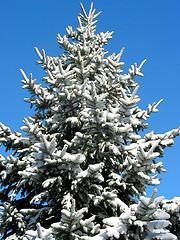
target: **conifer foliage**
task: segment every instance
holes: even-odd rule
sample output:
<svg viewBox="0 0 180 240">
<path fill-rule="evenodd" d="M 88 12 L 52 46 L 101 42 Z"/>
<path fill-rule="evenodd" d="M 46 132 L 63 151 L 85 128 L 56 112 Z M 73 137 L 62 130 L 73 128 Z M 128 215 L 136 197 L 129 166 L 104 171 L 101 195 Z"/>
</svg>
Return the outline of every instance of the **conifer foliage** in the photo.
<svg viewBox="0 0 180 240">
<path fill-rule="evenodd" d="M 1 238 L 5 240 L 15 239 L 32 240 L 79 240 L 134 239 L 139 240 L 162 239 L 166 240 L 177 239 L 180 223 L 179 219 L 180 205 L 180 198 L 177 197 L 169 201 L 161 197 L 156 198 L 156 188 L 150 198 L 145 197 L 147 185 L 157 185 L 161 182 L 156 173 L 164 172 L 163 165 L 156 157 L 163 157 L 163 148 L 173 145 L 173 139 L 180 134 L 180 128 L 172 130 L 163 134 L 156 134 L 152 131 L 141 137 L 140 132 L 148 127 L 147 119 L 153 113 L 158 112 L 157 108 L 161 101 L 148 106 L 147 110 L 143 110 L 138 107 L 139 98 L 137 94 L 139 85 L 134 78 L 138 76 L 143 77 L 141 70 L 145 60 L 138 67 L 136 63 L 132 65 L 127 74 L 122 73 L 124 64 L 120 61 L 124 48 L 117 54 L 108 55 L 104 48 L 112 37 L 112 32 L 96 33 L 96 24 L 99 13 L 95 13 L 92 3 L 88 14 L 84 9 L 81 3 L 82 13 L 78 17 L 78 28 L 74 31 L 69 25 L 66 30 L 67 34 L 62 37 L 58 34 L 57 40 L 63 50 L 63 54 L 57 57 L 46 56 L 45 51 L 40 52 L 36 47 L 35 50 L 39 58 L 37 62 L 45 70 L 44 85 L 38 84 L 31 74 L 28 78 L 22 69 L 23 87 L 29 91 L 31 97 L 24 100 L 36 109 L 34 115 L 24 119 L 20 132 L 11 132 L 10 128 L 0 122 L 0 143 L 4 145 L 7 150 L 11 150 L 12 154 L 5 158 L 0 154 L 0 230 Z M 134 197 L 140 198 L 138 202 Z"/>
</svg>

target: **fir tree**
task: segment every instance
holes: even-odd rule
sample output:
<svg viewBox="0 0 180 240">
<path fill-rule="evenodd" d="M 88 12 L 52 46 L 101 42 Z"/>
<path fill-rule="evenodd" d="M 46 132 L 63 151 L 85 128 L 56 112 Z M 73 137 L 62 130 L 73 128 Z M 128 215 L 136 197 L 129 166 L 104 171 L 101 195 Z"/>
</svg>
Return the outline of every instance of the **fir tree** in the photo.
<svg viewBox="0 0 180 240">
<path fill-rule="evenodd" d="M 163 165 L 157 158 L 162 157 L 164 148 L 173 145 L 173 139 L 180 134 L 180 128 L 172 130 L 163 134 L 156 134 L 152 131 L 141 137 L 141 131 L 148 128 L 147 118 L 154 112 L 158 112 L 157 108 L 161 101 L 148 106 L 147 110 L 143 110 L 138 107 L 139 97 L 137 93 L 140 84 L 135 79 L 136 75 L 143 77 L 141 70 L 145 60 L 139 66 L 135 63 L 129 70 L 128 74 L 122 74 L 124 63 L 120 61 L 124 48 L 117 54 L 108 55 L 104 48 L 112 37 L 112 32 L 96 34 L 96 19 L 99 13 L 96 14 L 92 3 L 88 15 L 81 4 L 82 12 L 78 17 L 78 28 L 74 31 L 69 25 L 66 30 L 68 34 L 62 37 L 58 34 L 57 40 L 64 53 L 58 57 L 52 57 L 46 56 L 45 51 L 40 52 L 36 47 L 35 50 L 39 58 L 37 62 L 45 70 L 44 85 L 37 84 L 30 73 L 29 79 L 21 69 L 24 80 L 22 80 L 23 88 L 28 89 L 31 97 L 24 100 L 36 109 L 34 115 L 23 119 L 24 125 L 20 128 L 21 132 L 11 132 L 10 128 L 0 122 L 0 143 L 13 152 L 6 159 L 0 154 L 0 173 L 1 177 L 0 202 L 0 230 L 1 238 L 7 240 L 13 239 L 34 240 L 60 240 L 81 239 L 91 240 L 119 239 L 124 240 L 177 239 L 180 226 L 179 216 L 180 210 L 180 199 L 166 200 L 162 197 L 156 198 L 156 188 L 150 198 L 145 197 L 147 185 L 157 185 L 161 182 L 156 173 L 164 172 Z M 139 202 L 135 198 L 139 198 Z"/>
</svg>

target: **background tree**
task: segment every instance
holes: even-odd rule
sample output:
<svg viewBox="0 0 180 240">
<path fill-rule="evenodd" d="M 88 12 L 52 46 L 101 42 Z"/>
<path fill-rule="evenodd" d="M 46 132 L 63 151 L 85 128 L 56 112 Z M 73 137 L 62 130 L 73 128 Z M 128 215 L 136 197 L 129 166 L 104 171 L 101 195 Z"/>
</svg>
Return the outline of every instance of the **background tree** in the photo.
<svg viewBox="0 0 180 240">
<path fill-rule="evenodd" d="M 161 101 L 148 106 L 147 110 L 140 109 L 137 104 L 141 100 L 137 94 L 139 83 L 133 78 L 144 75 L 140 72 L 145 60 L 138 67 L 136 63 L 129 70 L 128 74 L 122 74 L 124 63 L 120 61 L 124 48 L 118 55 L 113 54 L 106 57 L 107 52 L 103 48 L 112 37 L 112 32 L 96 34 L 96 19 L 99 13 L 95 14 L 92 3 L 88 15 L 81 4 L 82 12 L 78 18 L 78 26 L 75 31 L 69 26 L 66 30 L 68 34 L 62 37 L 58 34 L 58 42 L 65 53 L 58 57 L 48 57 L 43 49 L 41 54 L 37 48 L 35 49 L 39 59 L 37 63 L 41 64 L 46 73 L 43 85 L 35 83 L 30 73 L 29 79 L 22 70 L 24 88 L 28 89 L 31 96 L 24 100 L 35 107 L 35 114 L 23 120 L 24 125 L 20 128 L 25 134 L 13 132 L 1 122 L 0 140 L 7 150 L 12 150 L 12 154 L 5 159 L 2 155 L 0 159 L 1 181 L 1 190 L 0 194 L 1 204 L 0 232 L 3 239 L 117 239 L 177 239 L 179 224 L 179 198 L 169 201 L 161 197 L 156 198 L 156 188 L 150 198 L 143 197 L 146 193 L 146 185 L 157 185 L 161 182 L 156 173 L 164 172 L 162 163 L 155 159 L 163 156 L 163 148 L 173 145 L 173 138 L 179 135 L 180 128 L 172 130 L 164 134 L 155 134 L 151 132 L 142 137 L 139 133 L 148 127 L 147 118 L 154 112 L 158 112 L 157 108 Z M 133 197 L 140 198 L 139 204 Z"/>
</svg>

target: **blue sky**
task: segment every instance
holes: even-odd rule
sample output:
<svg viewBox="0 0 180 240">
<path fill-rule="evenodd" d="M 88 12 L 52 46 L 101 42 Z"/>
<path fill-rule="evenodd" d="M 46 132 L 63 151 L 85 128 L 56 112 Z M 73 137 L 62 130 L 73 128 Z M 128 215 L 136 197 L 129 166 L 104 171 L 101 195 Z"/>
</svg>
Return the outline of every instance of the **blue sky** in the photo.
<svg viewBox="0 0 180 240">
<path fill-rule="evenodd" d="M 143 0 L 94 0 L 94 6 L 98 12 L 102 10 L 102 14 L 98 17 L 97 32 L 114 31 L 113 38 L 106 49 L 111 53 L 118 53 L 122 47 L 126 47 L 121 60 L 125 62 L 125 73 L 134 62 L 140 63 L 145 57 L 147 61 L 143 67 L 144 78 L 137 78 L 140 83 L 140 88 L 138 93 L 141 99 L 140 106 L 145 110 L 149 103 L 158 102 L 162 97 L 164 100 L 159 107 L 159 113 L 153 114 L 148 121 L 150 127 L 149 131 L 153 130 L 157 133 L 163 133 L 179 126 L 180 126 L 180 96 L 179 92 L 180 86 L 180 76 L 179 72 L 180 66 L 180 0 L 174 0 L 169 1 L 155 0 L 147 1 Z M 0 93 L 0 121 L 11 128 L 11 130 L 18 130 L 22 123 L 23 118 L 33 114 L 33 111 L 29 109 L 29 105 L 22 100 L 29 95 L 27 91 L 21 89 L 22 85 L 21 82 L 22 78 L 19 69 L 22 68 L 28 76 L 32 71 L 33 77 L 40 80 L 43 75 L 43 71 L 39 65 L 35 65 L 37 57 L 33 48 L 35 46 L 40 49 L 44 48 L 48 56 L 56 56 L 61 53 L 59 46 L 56 40 L 57 34 L 65 35 L 65 28 L 69 25 L 75 29 L 77 25 L 77 15 L 81 11 L 79 1 L 73 0 L 66 1 L 56 0 L 33 0 L 29 1 L 21 0 L 1 1 L 0 27 L 1 31 L 0 44 L 0 52 L 1 56 L 0 65 L 0 80 L 1 84 Z M 163 161 L 164 167 L 168 172 L 160 175 L 163 179 L 160 186 L 158 186 L 158 196 L 163 195 L 167 198 L 172 198 L 175 196 L 180 196 L 180 137 L 175 139 L 174 148 L 165 149 Z M 82 0 L 84 6 L 88 11 L 91 1 Z M 148 197 L 155 187 L 152 187 L 147 190 Z M 5 155 L 2 148 L 0 151 Z"/>
</svg>

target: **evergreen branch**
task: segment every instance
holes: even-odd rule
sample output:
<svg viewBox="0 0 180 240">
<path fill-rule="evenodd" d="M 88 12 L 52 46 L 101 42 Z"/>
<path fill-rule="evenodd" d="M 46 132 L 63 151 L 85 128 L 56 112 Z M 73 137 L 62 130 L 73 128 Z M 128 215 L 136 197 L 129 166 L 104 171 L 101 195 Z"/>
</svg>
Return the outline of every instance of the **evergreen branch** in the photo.
<svg viewBox="0 0 180 240">
<path fill-rule="evenodd" d="M 89 18 L 88 17 L 82 3 L 80 3 L 81 8 L 85 17 L 85 18 Z"/>
<path fill-rule="evenodd" d="M 125 48 L 123 47 L 120 52 L 117 56 L 117 61 L 116 59 L 117 63 L 120 61 L 120 60 Z"/>
</svg>

